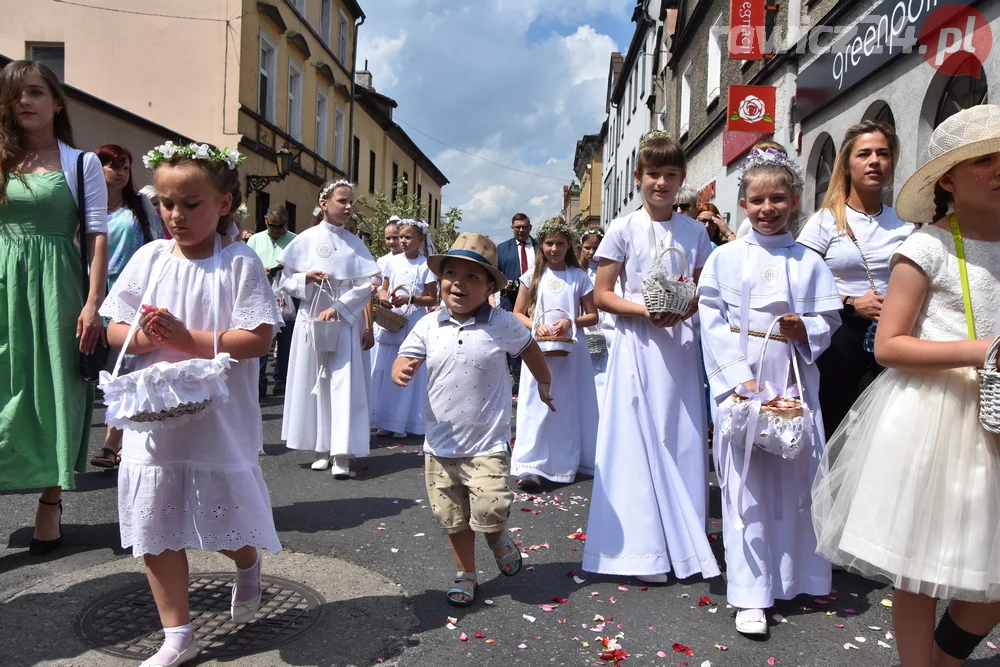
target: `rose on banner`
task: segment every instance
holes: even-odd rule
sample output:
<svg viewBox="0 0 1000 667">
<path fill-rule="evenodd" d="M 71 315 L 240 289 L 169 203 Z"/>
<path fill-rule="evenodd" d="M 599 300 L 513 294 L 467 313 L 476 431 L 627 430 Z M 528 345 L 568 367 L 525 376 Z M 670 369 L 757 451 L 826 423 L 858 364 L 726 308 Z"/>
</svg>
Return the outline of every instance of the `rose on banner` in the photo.
<svg viewBox="0 0 1000 667">
<path fill-rule="evenodd" d="M 727 131 L 769 133 L 774 131 L 774 119 L 776 103 L 776 97 L 775 88 L 771 86 L 751 86 L 731 85 L 728 90 Z"/>
</svg>

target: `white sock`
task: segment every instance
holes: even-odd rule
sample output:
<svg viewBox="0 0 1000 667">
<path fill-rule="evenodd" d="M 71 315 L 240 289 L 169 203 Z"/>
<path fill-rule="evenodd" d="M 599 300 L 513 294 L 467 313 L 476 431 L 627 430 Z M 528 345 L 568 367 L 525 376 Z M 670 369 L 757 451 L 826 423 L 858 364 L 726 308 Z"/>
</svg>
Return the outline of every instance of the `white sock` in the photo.
<svg viewBox="0 0 1000 667">
<path fill-rule="evenodd" d="M 259 552 L 258 552 L 256 564 L 246 569 L 237 568 L 236 581 L 236 600 L 243 602 L 255 599 L 260 591 L 259 584 L 261 561 Z"/>
<path fill-rule="evenodd" d="M 173 661 L 180 654 L 189 647 L 193 640 L 193 633 L 191 623 L 181 626 L 163 629 L 165 637 L 164 642 L 157 653 L 152 659 L 155 662 L 167 663 Z"/>
</svg>

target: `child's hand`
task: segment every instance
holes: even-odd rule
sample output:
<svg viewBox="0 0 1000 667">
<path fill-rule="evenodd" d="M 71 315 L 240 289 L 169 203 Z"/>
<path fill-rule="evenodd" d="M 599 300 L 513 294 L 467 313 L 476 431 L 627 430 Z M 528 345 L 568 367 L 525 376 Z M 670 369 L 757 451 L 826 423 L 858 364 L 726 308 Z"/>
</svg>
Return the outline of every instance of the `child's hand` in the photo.
<svg viewBox="0 0 1000 667">
<path fill-rule="evenodd" d="M 156 342 L 163 346 L 179 350 L 190 349 L 194 343 L 193 337 L 185 324 L 165 308 L 158 309 L 151 306 L 144 306 L 140 325 L 151 341 Z"/>
<path fill-rule="evenodd" d="M 542 323 L 538 325 L 536 330 L 537 336 L 541 338 L 548 338 L 553 336 L 553 328 L 547 324 Z"/>
<path fill-rule="evenodd" d="M 338 311 L 334 308 L 330 308 L 323 311 L 315 318 L 319 321 L 336 321 L 338 318 Z"/>
<path fill-rule="evenodd" d="M 400 386 L 406 387 L 413 378 L 421 361 L 420 359 L 408 359 L 406 363 L 399 366 L 393 374 L 392 379 L 394 383 Z"/>
<path fill-rule="evenodd" d="M 698 299 L 692 299 L 691 303 L 687 312 L 681 319 L 685 321 L 692 317 L 698 310 Z"/>
<path fill-rule="evenodd" d="M 755 380 L 750 380 L 743 383 L 743 386 L 751 392 L 755 394 L 757 393 L 757 386 Z"/>
<path fill-rule="evenodd" d="M 789 340 L 794 340 L 807 341 L 808 335 L 804 323 L 801 318 L 797 315 L 789 313 L 781 316 L 779 324 L 779 332 Z"/>
<path fill-rule="evenodd" d="M 314 270 L 306 273 L 306 282 L 315 284 L 319 285 L 325 280 L 329 278 L 328 274 L 318 270 Z"/>
<path fill-rule="evenodd" d="M 556 411 L 550 391 L 551 383 L 542 383 L 537 383 L 539 397 L 542 402 L 549 407 L 552 412 Z"/>
<path fill-rule="evenodd" d="M 563 318 L 554 323 L 551 328 L 552 334 L 556 337 L 564 337 L 564 335 L 571 331 L 572 324 L 569 319 Z"/>
<path fill-rule="evenodd" d="M 410 297 L 406 295 L 396 294 L 392 294 L 389 300 L 393 308 L 400 308 L 405 306 L 408 304 Z"/>
<path fill-rule="evenodd" d="M 646 316 L 653 325 L 659 328 L 665 328 L 674 326 L 684 319 L 683 316 L 671 313 L 654 315 L 649 313 L 647 309 Z"/>
<path fill-rule="evenodd" d="M 151 323 L 152 316 L 160 312 L 157 307 L 149 305 L 142 305 L 140 308 L 141 317 L 140 318 L 140 329 L 148 340 L 155 348 L 159 348 L 163 346 L 163 342 L 161 337 L 154 329 Z"/>
<path fill-rule="evenodd" d="M 364 332 L 362 336 L 362 350 L 365 351 L 372 349 L 374 345 L 374 338 L 372 330 L 369 329 Z"/>
</svg>

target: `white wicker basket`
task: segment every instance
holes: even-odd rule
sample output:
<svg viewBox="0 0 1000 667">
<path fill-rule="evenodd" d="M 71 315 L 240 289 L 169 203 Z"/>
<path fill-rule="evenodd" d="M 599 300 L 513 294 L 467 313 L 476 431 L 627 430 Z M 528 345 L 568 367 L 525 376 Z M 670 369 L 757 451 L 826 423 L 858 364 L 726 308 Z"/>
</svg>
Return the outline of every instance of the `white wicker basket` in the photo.
<svg viewBox="0 0 1000 667">
<path fill-rule="evenodd" d="M 642 294 L 647 311 L 652 315 L 676 314 L 685 316 L 689 311 L 696 294 L 696 286 L 690 274 L 688 262 L 682 251 L 670 245 L 664 245 L 657 254 L 648 275 L 642 280 Z M 681 259 L 683 269 L 680 275 L 669 274 L 660 263 L 670 252 L 676 253 Z"/>
<path fill-rule="evenodd" d="M 980 386 L 980 403 L 979 418 L 984 429 L 992 433 L 1000 433 L 1000 373 L 997 369 L 997 360 L 1000 349 L 1000 337 L 998 337 L 989 348 L 983 368 L 977 369 Z"/>
<path fill-rule="evenodd" d="M 588 352 L 592 355 L 601 355 L 607 353 L 607 342 L 604 333 L 599 330 L 595 332 L 586 332 L 585 336 Z"/>
<path fill-rule="evenodd" d="M 535 316 L 532 334 L 545 356 L 558 357 L 567 356 L 571 351 L 576 338 L 577 328 L 571 313 L 564 309 L 560 308 L 553 308 L 540 312 Z M 547 313 L 560 312 L 565 313 L 571 324 L 571 332 L 569 337 L 563 336 L 538 337 L 537 331 L 540 324 L 543 324 L 543 318 Z"/>
</svg>

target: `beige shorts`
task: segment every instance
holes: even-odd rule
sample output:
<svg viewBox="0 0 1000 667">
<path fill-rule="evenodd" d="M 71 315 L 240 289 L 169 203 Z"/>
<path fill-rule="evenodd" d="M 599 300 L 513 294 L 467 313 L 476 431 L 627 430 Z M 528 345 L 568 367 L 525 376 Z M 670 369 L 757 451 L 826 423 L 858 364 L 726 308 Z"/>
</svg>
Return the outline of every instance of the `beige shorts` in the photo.
<svg viewBox="0 0 1000 667">
<path fill-rule="evenodd" d="M 511 457 L 506 451 L 469 458 L 444 458 L 425 453 L 425 484 L 433 513 L 446 533 L 456 533 L 470 528 L 474 531 L 491 533 L 502 530 L 506 527 L 513 495 L 507 485 Z"/>
</svg>

